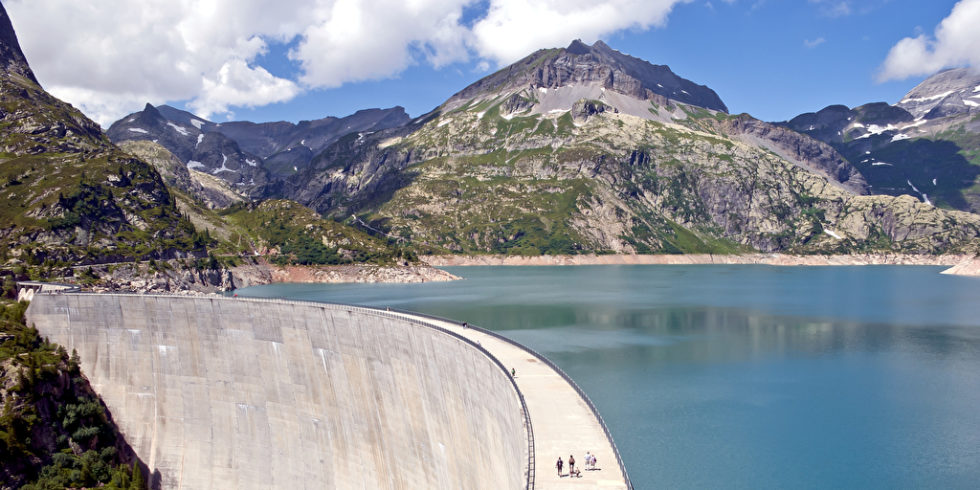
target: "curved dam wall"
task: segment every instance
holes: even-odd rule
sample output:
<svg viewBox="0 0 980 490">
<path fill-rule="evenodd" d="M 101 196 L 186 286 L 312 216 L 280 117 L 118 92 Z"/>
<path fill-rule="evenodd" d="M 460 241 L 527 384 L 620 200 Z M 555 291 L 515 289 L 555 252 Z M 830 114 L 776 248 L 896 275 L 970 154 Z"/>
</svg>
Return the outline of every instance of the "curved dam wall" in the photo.
<svg viewBox="0 0 980 490">
<path fill-rule="evenodd" d="M 106 403 L 125 437 L 165 488 L 519 489 L 524 488 L 528 462 L 528 447 L 521 402 L 511 378 L 481 350 L 454 335 L 382 313 L 331 305 L 231 298 L 77 294 L 36 295 L 27 319 L 52 340 L 80 353 L 83 372 Z"/>
</svg>

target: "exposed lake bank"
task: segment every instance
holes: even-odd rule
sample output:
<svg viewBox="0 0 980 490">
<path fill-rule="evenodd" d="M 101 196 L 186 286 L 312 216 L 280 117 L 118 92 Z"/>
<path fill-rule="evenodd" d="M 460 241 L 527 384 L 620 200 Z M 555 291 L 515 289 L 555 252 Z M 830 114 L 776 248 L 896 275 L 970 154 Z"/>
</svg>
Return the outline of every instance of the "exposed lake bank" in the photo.
<svg viewBox="0 0 980 490">
<path fill-rule="evenodd" d="M 236 288 L 279 283 L 321 283 L 325 284 L 344 283 L 408 283 L 441 282 L 457 280 L 457 276 L 427 265 L 384 266 L 361 264 L 313 266 L 278 266 L 270 264 L 240 265 L 231 269 Z"/>
<path fill-rule="evenodd" d="M 204 269 L 190 267 L 179 261 L 155 262 L 141 262 L 91 266 L 84 269 L 95 282 L 81 285 L 86 290 L 96 292 L 115 292 L 195 294 L 214 294 L 239 288 L 280 283 L 418 283 L 452 281 L 460 278 L 447 272 L 424 264 L 383 266 L 370 264 L 326 265 L 294 265 L 280 266 L 263 261 L 226 268 Z M 79 278 L 65 277 L 62 282 L 77 283 Z"/>
<path fill-rule="evenodd" d="M 952 267 L 944 273 L 964 275 L 980 275 L 980 260 L 970 255 L 867 254 L 827 255 L 793 255 L 777 254 L 749 254 L 727 255 L 699 254 L 671 255 L 641 255 L 603 254 L 524 256 L 485 255 L 443 255 L 422 257 L 423 261 L 434 267 L 463 266 L 528 266 L 607 265 L 686 265 L 709 264 L 749 264 L 791 266 L 843 266 L 866 265 L 930 265 Z"/>
</svg>

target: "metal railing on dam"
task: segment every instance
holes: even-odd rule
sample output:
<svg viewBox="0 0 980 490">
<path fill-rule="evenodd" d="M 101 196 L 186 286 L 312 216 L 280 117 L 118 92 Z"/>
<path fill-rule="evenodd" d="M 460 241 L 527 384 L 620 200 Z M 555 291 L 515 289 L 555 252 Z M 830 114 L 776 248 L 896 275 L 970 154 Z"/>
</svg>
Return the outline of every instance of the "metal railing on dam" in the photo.
<svg viewBox="0 0 980 490">
<path fill-rule="evenodd" d="M 37 295 L 28 312 L 29 320 L 54 341 L 80 351 L 83 371 L 103 397 L 125 435 L 150 468 L 162 470 L 165 487 L 186 488 L 535 488 L 534 433 L 524 396 L 505 366 L 480 344 L 430 322 L 374 308 L 289 300 L 147 295 L 58 293 Z"/>
<path fill-rule="evenodd" d="M 597 408 L 585 392 L 569 375 L 556 364 L 546 357 L 533 349 L 494 331 L 467 323 L 468 328 L 472 328 L 507 343 L 526 351 L 551 368 L 573 387 L 589 408 L 598 421 L 601 427 L 613 449 L 619 467 L 626 482 L 627 488 L 632 490 L 633 486 L 617 446 L 605 422 Z M 392 309 L 392 311 L 428 318 L 435 320 L 452 323 L 457 321 L 428 314 Z"/>
</svg>

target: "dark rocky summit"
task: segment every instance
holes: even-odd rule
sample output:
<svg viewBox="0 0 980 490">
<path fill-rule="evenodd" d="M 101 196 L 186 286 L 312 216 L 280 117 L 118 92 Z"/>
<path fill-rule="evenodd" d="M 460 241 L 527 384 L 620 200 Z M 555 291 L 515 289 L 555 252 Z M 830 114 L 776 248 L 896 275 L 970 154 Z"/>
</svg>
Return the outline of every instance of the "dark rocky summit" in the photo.
<svg viewBox="0 0 980 490">
<path fill-rule="evenodd" d="M 603 87 L 642 100 L 651 100 L 657 96 L 691 105 L 727 113 L 727 107 L 713 90 L 675 75 L 666 65 L 655 65 L 612 49 L 602 41 L 597 41 L 591 47 L 576 39 L 565 49 L 540 50 L 457 93 L 446 102 L 446 107 L 455 107 L 459 101 L 473 99 L 483 92 L 498 92 L 526 88 L 536 89 L 540 88 L 553 89 L 568 85 L 597 83 Z"/>
<path fill-rule="evenodd" d="M 20 47 L 19 42 L 14 31 L 9 17 L 4 7 L 0 3 L 0 63 L 2 63 L 4 72 L 10 76 L 21 76 L 33 83 L 39 85 Z"/>
</svg>

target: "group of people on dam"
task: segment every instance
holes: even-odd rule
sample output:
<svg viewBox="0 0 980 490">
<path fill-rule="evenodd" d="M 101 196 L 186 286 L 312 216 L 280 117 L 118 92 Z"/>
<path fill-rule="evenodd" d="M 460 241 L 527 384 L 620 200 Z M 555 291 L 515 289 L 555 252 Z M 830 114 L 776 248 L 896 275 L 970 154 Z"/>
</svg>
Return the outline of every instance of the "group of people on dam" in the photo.
<svg viewBox="0 0 980 490">
<path fill-rule="evenodd" d="M 568 477 L 582 477 L 581 470 L 575 467 L 576 463 L 574 455 L 569 455 L 568 460 Z M 585 471 L 593 471 L 597 469 L 596 466 L 597 460 L 595 456 L 588 451 L 587 450 L 585 457 Z M 558 476 L 561 477 L 567 476 L 562 473 L 565 464 L 559 455 L 556 465 Z"/>
</svg>

